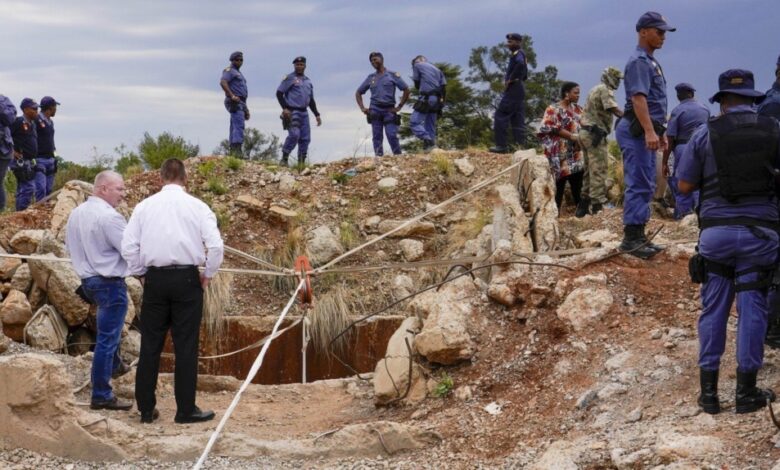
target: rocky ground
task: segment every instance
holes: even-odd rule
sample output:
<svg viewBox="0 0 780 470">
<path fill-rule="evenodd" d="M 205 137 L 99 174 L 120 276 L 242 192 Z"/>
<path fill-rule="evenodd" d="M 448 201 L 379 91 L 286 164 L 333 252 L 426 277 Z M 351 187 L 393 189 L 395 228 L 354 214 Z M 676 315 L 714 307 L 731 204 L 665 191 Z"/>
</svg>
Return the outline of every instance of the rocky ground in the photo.
<svg viewBox="0 0 780 470">
<path fill-rule="evenodd" d="M 619 208 L 576 220 L 569 205 L 561 212 L 555 249 L 570 254 L 533 257 L 534 261 L 553 265 L 495 269 L 491 279 L 464 277 L 385 312 L 409 317 L 388 347 L 387 368 L 354 377 L 303 384 L 250 385 L 205 468 L 714 468 L 772 468 L 780 458 L 779 436 L 766 411 L 747 415 L 733 414 L 735 311 L 729 326 L 730 336 L 721 377 L 721 397 L 726 409 L 716 417 L 700 413 L 695 403 L 698 389 L 696 320 L 700 309 L 697 289 L 687 279 L 687 264 L 697 232 L 691 221 L 673 222 L 659 209 L 649 225 L 668 249 L 648 262 L 614 253 L 622 222 Z M 322 262 L 387 230 L 393 223 L 421 212 L 510 165 L 510 157 L 472 152 L 334 162 L 294 172 L 253 163 L 231 170 L 218 158 L 206 157 L 189 162 L 192 192 L 206 199 L 218 213 L 227 245 L 274 262 L 286 259 L 281 246 L 304 250 Z M 91 353 L 72 356 L 48 352 L 13 341 L 0 360 L 0 468 L 191 468 L 218 421 L 187 426 L 173 424 L 174 404 L 171 374 L 163 374 L 157 392 L 162 419 L 149 426 L 140 425 L 137 412 L 93 412 L 88 409 L 89 387 L 74 392 L 88 377 Z M 494 219 L 495 208 L 511 206 L 506 192 L 484 190 L 426 219 L 433 223 L 403 237 L 385 239 L 344 262 L 345 267 L 473 255 L 504 223 Z M 315 295 L 323 296 L 338 285 L 348 290 L 353 316 L 372 312 L 409 292 L 441 280 L 447 268 L 405 269 L 315 277 Z M 232 289 L 235 302 L 230 315 L 273 316 L 287 300 L 285 287 L 261 277 L 236 275 Z M 22 213 L 5 215 L 0 230 L 0 243 L 8 252 L 18 252 L 10 241 L 21 230 L 50 230 L 58 205 L 53 201 Z M 222 416 L 240 383 L 231 377 L 203 376 L 199 383 L 198 403 Z M 403 337 L 409 335 L 415 347 L 411 391 L 404 400 L 380 407 L 384 382 L 389 373 L 396 389 L 409 380 Z M 157 189 L 155 175 L 143 173 L 130 181 L 129 208 Z M 536 235 L 519 229 L 525 219 L 516 213 L 508 218 L 510 253 Z M 760 382 L 780 388 L 780 356 L 768 350 Z M 0 272 L 7 279 L 2 294 L 23 288 L 31 304 L 33 287 Z M 133 372 L 114 383 L 119 396 L 132 396 Z M 253 262 L 230 255 L 225 266 L 256 269 Z M 438 331 L 446 331 L 452 344 L 436 347 Z M 213 191 L 215 174 L 228 192 Z"/>
</svg>

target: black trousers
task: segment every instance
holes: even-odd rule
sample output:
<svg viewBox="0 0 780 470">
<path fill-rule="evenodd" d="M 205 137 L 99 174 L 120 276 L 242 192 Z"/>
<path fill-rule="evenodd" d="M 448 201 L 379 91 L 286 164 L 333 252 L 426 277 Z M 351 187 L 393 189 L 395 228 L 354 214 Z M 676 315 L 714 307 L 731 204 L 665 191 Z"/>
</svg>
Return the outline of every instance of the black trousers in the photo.
<svg viewBox="0 0 780 470">
<path fill-rule="evenodd" d="M 164 346 L 166 334 L 170 330 L 174 346 L 175 358 L 174 386 L 177 409 L 177 415 L 186 415 L 194 412 L 198 366 L 199 334 L 203 305 L 203 293 L 197 268 L 193 266 L 185 269 L 162 269 L 150 268 L 145 276 L 142 306 L 140 319 L 141 341 L 140 354 L 136 377 L 135 396 L 139 412 L 152 411 L 156 405 L 156 398 L 155 394 L 159 372 L 160 356 Z"/>
<path fill-rule="evenodd" d="M 573 199 L 575 205 L 579 204 L 581 198 L 581 194 L 584 172 L 577 172 L 561 178 L 556 181 L 556 190 L 555 199 L 557 207 L 560 209 L 564 194 L 566 182 L 569 182 Z"/>
</svg>

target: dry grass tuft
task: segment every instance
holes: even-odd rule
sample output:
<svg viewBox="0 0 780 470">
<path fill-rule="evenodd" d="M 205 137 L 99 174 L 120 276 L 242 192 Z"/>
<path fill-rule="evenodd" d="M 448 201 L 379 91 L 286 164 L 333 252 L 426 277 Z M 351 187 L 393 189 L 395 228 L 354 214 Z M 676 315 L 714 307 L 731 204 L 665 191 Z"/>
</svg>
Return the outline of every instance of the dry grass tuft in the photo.
<svg viewBox="0 0 780 470">
<path fill-rule="evenodd" d="M 466 219 L 454 225 L 447 235 L 447 244 L 445 250 L 445 254 L 449 255 L 463 248 L 466 242 L 476 238 L 481 232 L 484 227 L 492 222 L 492 211 L 484 208 L 480 208 L 475 217 Z"/>
<path fill-rule="evenodd" d="M 310 323 L 309 328 L 312 344 L 318 352 L 324 353 L 328 352 L 328 346 L 332 339 L 350 325 L 355 303 L 350 301 L 350 292 L 344 285 L 336 285 L 316 301 L 309 315 Z M 334 343 L 332 353 L 341 353 L 346 346 L 349 333 L 345 333 Z"/>
<path fill-rule="evenodd" d="M 305 241 L 302 229 L 298 226 L 291 225 L 288 231 L 283 245 L 269 251 L 263 251 L 257 254 L 259 258 L 282 268 L 293 268 L 295 260 L 299 255 L 304 254 L 305 250 Z M 273 276 L 271 279 L 271 285 L 274 291 L 288 295 L 297 287 L 298 281 L 297 277 L 289 276 Z"/>
<path fill-rule="evenodd" d="M 203 322 L 207 337 L 214 339 L 222 336 L 224 324 L 223 319 L 225 312 L 231 308 L 232 302 L 230 287 L 232 283 L 233 277 L 232 273 L 218 272 L 211 280 L 204 294 L 203 307 Z"/>
</svg>

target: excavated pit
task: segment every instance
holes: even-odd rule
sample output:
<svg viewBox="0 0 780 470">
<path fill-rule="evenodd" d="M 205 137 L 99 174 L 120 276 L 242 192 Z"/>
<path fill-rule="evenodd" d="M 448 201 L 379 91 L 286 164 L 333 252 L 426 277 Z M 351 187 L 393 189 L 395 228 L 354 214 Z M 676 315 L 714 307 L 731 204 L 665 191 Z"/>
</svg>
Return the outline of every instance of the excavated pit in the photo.
<svg viewBox="0 0 780 470">
<path fill-rule="evenodd" d="M 384 357 L 388 341 L 403 320 L 399 315 L 376 318 L 356 326 L 347 338 L 345 346 L 337 355 L 348 367 L 329 355 L 317 350 L 310 341 L 306 353 L 306 382 L 352 376 L 358 373 L 373 372 L 377 362 Z M 258 384 L 285 384 L 302 382 L 303 374 L 302 349 L 303 345 L 302 324 L 299 324 L 275 339 L 270 345 L 261 368 L 252 382 Z M 215 356 L 239 350 L 262 339 L 271 333 L 276 318 L 236 316 L 226 318 L 220 338 L 208 338 L 201 329 L 200 357 Z M 200 359 L 199 374 L 218 375 L 229 375 L 241 380 L 245 379 L 260 350 L 259 346 L 224 358 Z M 174 361 L 172 357 L 162 357 L 161 372 L 173 372 Z M 173 346 L 169 335 L 164 352 L 173 353 Z M 296 318 L 289 318 L 281 325 L 280 330 L 294 322 Z"/>
</svg>

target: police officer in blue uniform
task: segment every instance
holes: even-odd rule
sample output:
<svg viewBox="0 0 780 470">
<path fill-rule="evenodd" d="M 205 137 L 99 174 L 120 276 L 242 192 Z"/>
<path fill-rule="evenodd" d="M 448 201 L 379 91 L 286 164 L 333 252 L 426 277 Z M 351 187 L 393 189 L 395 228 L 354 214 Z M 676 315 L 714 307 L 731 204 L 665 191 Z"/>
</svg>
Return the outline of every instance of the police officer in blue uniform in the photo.
<svg viewBox="0 0 780 470">
<path fill-rule="evenodd" d="M 5 177 L 8 169 L 14 156 L 14 146 L 11 131 L 11 127 L 17 116 L 17 109 L 9 98 L 0 94 L 0 211 L 4 211 L 6 204 Z"/>
<path fill-rule="evenodd" d="M 220 81 L 220 85 L 225 93 L 224 105 L 230 114 L 229 144 L 231 153 L 238 156 L 242 156 L 242 147 L 244 139 L 244 135 L 245 121 L 250 119 L 250 113 L 246 103 L 247 102 L 248 92 L 246 80 L 240 70 L 243 63 L 243 52 L 237 51 L 231 54 L 229 58 L 232 64 L 224 69 Z"/>
<path fill-rule="evenodd" d="M 419 55 L 412 60 L 413 80 L 415 87 L 419 92 L 419 96 L 410 119 L 410 128 L 413 134 L 423 142 L 423 148 L 426 152 L 432 150 L 436 144 L 437 131 L 436 126 L 438 116 L 442 109 L 446 98 L 446 79 L 442 71 L 434 65 L 428 62 L 425 56 Z"/>
<path fill-rule="evenodd" d="M 517 145 L 522 147 L 525 143 L 525 95 L 524 82 L 528 77 L 527 59 L 521 49 L 522 37 L 519 33 L 510 33 L 506 35 L 507 42 L 506 44 L 511 53 L 504 79 L 504 91 L 494 116 L 494 133 L 495 147 L 489 148 L 492 153 L 506 153 L 510 151 L 507 142 L 507 127 L 511 126 L 512 134 Z"/>
<path fill-rule="evenodd" d="M 283 146 L 281 164 L 287 167 L 289 156 L 293 149 L 298 145 L 298 165 L 305 163 L 311 138 L 311 132 L 307 108 L 311 109 L 316 118 L 317 126 L 321 125 L 321 118 L 317 108 L 313 93 L 313 85 L 310 79 L 304 74 L 306 67 L 306 57 L 300 56 L 293 59 L 294 72 L 285 76 L 277 89 L 276 96 L 282 108 L 282 119 L 284 128 L 289 132 Z"/>
<path fill-rule="evenodd" d="M 35 174 L 37 170 L 36 159 L 38 152 L 36 125 L 39 105 L 32 98 L 24 98 L 20 105 L 22 116 L 17 117 L 10 128 L 14 145 L 14 158 L 10 167 L 17 181 L 16 200 L 16 211 L 22 211 L 30 205 L 35 194 Z"/>
<path fill-rule="evenodd" d="M 763 363 L 763 343 L 767 327 L 767 292 L 778 257 L 778 201 L 776 196 L 775 173 L 780 164 L 780 126 L 776 120 L 758 115 L 752 106 L 765 95 L 755 90 L 753 74 L 748 70 L 732 69 L 719 75 L 719 91 L 709 101 L 719 102 L 722 115 L 697 128 L 686 147 L 678 164 L 678 189 L 685 194 L 700 188 L 700 235 L 697 255 L 692 258 L 690 268 L 692 280 L 701 283 L 702 312 L 698 322 L 701 395 L 697 401 L 704 412 L 716 414 L 720 409 L 717 391 L 720 360 L 725 348 L 729 313 L 736 295 L 737 311 L 737 362 L 736 413 L 746 413 L 756 411 L 775 399 L 774 392 L 756 387 L 757 374 Z"/>
<path fill-rule="evenodd" d="M 766 337 L 765 344 L 770 347 L 776 349 L 780 349 L 780 289 L 774 288 L 770 290 L 768 298 L 769 306 L 770 310 L 769 315 L 769 324 Z M 776 80 L 773 85 L 766 93 L 766 98 L 759 105 L 757 109 L 759 115 L 771 117 L 780 121 L 780 57 L 778 57 L 775 72 Z"/>
<path fill-rule="evenodd" d="M 57 169 L 56 153 L 56 147 L 54 141 L 54 135 L 55 131 L 52 118 L 56 115 L 57 107 L 60 103 L 50 96 L 44 96 L 40 102 L 40 110 L 36 123 L 36 128 L 38 143 L 37 169 L 35 177 L 35 198 L 39 201 L 51 193 L 54 182 Z"/>
<path fill-rule="evenodd" d="M 650 217 L 650 203 L 655 190 L 656 168 L 656 151 L 665 149 L 666 143 L 664 134 L 667 111 L 666 81 L 661 66 L 652 54 L 664 44 L 666 32 L 677 30 L 668 24 L 663 16 L 655 12 L 646 12 L 639 19 L 636 25 L 638 36 L 638 45 L 626 64 L 624 75 L 624 84 L 627 98 L 624 115 L 616 128 L 616 137 L 623 155 L 624 177 L 625 187 L 623 221 L 624 225 L 624 236 L 620 249 L 645 260 L 660 252 L 662 248 L 649 242 L 645 233 L 645 226 Z"/>
<path fill-rule="evenodd" d="M 758 113 L 762 115 L 773 117 L 780 121 L 780 56 L 779 56 L 776 63 L 775 75 L 776 79 L 771 88 L 766 93 L 766 97 L 758 107 Z"/>
<path fill-rule="evenodd" d="M 379 52 L 372 52 L 368 57 L 376 72 L 369 75 L 358 88 L 355 95 L 357 104 L 362 112 L 367 116 L 367 121 L 372 125 L 373 143 L 375 156 L 383 156 L 383 129 L 394 154 L 399 156 L 402 152 L 398 135 L 398 127 L 400 123 L 400 118 L 398 114 L 408 99 L 410 92 L 408 86 L 398 73 L 385 69 L 383 61 L 383 55 Z M 362 96 L 370 88 L 371 94 L 369 109 L 365 107 Z M 397 107 L 395 101 L 395 89 L 401 90 L 403 94 Z"/>
<path fill-rule="evenodd" d="M 683 82 L 676 85 L 675 88 L 680 104 L 672 110 L 666 133 L 668 140 L 668 144 L 663 153 L 663 173 L 666 178 L 675 200 L 674 218 L 679 220 L 687 214 L 692 213 L 698 201 L 698 190 L 690 194 L 682 194 L 677 190 L 676 163 L 670 172 L 668 163 L 670 154 L 674 151 L 675 161 L 679 160 L 692 134 L 700 125 L 705 123 L 709 120 L 710 112 L 708 108 L 694 99 L 695 89 L 691 84 Z"/>
</svg>

